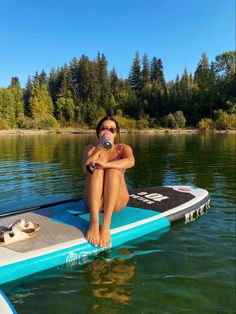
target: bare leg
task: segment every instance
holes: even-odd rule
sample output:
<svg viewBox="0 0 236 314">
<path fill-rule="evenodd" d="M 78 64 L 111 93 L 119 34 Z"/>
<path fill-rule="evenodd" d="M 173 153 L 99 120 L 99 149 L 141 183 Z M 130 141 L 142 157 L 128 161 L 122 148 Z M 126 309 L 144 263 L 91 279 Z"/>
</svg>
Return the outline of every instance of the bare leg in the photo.
<svg viewBox="0 0 236 314">
<path fill-rule="evenodd" d="M 113 212 L 121 209 L 127 204 L 129 197 L 125 182 L 124 177 L 119 170 L 115 169 L 105 169 L 104 195 L 104 211 L 102 224 L 100 232 L 100 238 L 99 245 L 102 247 L 108 247 L 110 244 L 110 229 L 111 219 Z"/>
<path fill-rule="evenodd" d="M 103 186 L 104 176 L 104 170 L 98 169 L 94 171 L 93 175 L 88 175 L 86 188 L 85 191 L 85 200 L 87 203 L 89 208 L 90 214 L 90 223 L 89 228 L 86 235 L 87 240 L 94 246 L 98 246 L 99 242 L 99 210 L 101 209 L 102 203 Z"/>
</svg>

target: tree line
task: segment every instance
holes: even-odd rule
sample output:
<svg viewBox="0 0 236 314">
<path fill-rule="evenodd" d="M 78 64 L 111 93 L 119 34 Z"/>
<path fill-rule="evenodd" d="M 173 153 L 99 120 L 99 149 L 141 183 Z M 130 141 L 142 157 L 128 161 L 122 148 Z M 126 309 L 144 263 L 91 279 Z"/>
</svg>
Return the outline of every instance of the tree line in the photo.
<svg viewBox="0 0 236 314">
<path fill-rule="evenodd" d="M 26 86 L 22 88 L 18 77 L 12 77 L 9 87 L 0 89 L 0 129 L 15 128 L 47 128 L 59 126 L 64 127 L 68 126 L 93 127 L 102 116 L 109 114 L 117 116 L 122 127 L 140 128 L 147 127 L 182 127 L 186 126 L 208 128 L 236 128 L 236 121 L 235 66 L 236 52 L 229 51 L 216 56 L 214 61 L 209 63 L 206 53 L 203 53 L 193 75 L 185 69 L 182 76 L 177 75 L 175 80 L 166 82 L 164 75 L 164 68 L 161 58 L 153 57 L 150 61 L 146 53 L 141 57 L 137 51 L 127 79 L 119 78 L 114 67 L 109 73 L 107 60 L 104 54 L 98 53 L 94 60 L 90 60 L 87 56 L 83 55 L 79 59 L 73 58 L 70 63 L 56 69 L 52 68 L 48 76 L 44 70 L 28 78 Z"/>
</svg>

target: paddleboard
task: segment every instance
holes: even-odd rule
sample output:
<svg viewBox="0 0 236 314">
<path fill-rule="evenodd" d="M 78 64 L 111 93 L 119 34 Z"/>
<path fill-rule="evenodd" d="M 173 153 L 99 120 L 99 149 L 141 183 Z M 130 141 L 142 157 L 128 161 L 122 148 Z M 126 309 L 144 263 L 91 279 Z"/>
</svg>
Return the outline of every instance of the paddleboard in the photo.
<svg viewBox="0 0 236 314">
<path fill-rule="evenodd" d="M 3 291 L 0 290 L 0 313 L 3 314 L 17 314 L 15 310 L 10 302 L 3 292 Z"/>
<path fill-rule="evenodd" d="M 22 219 L 40 224 L 40 229 L 35 237 L 29 240 L 18 242 L 5 247 L 0 247 L 0 285 L 62 264 L 73 265 L 76 263 L 84 262 L 92 255 L 96 255 L 105 249 L 93 246 L 84 238 L 89 225 L 89 216 L 88 209 L 82 199 L 62 204 L 38 207 L 31 211 L 26 210 L 18 214 L 6 216 L 0 219 L 0 228 L 5 228 L 18 219 Z M 205 213 L 209 205 L 210 199 L 209 193 L 203 189 L 187 186 L 166 186 L 162 187 L 141 188 L 130 191 L 130 197 L 129 202 L 123 210 L 113 214 L 111 226 L 111 231 L 112 247 L 118 246 L 124 243 L 155 231 L 170 227 L 170 224 L 182 219 L 187 223 L 192 222 Z M 99 218 L 101 223 L 103 213 L 101 213 Z"/>
</svg>

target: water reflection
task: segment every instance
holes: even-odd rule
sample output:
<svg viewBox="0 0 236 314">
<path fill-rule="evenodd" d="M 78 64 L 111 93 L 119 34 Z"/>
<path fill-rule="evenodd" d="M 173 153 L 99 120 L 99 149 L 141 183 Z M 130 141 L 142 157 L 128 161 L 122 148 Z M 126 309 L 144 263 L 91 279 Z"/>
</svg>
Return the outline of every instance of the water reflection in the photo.
<svg viewBox="0 0 236 314">
<path fill-rule="evenodd" d="M 97 260 L 91 264 L 88 265 L 88 271 L 89 281 L 91 285 L 91 293 L 92 297 L 101 298 L 106 298 L 119 303 L 127 303 L 132 295 L 133 290 L 132 286 L 128 284 L 132 278 L 136 267 L 127 260 L 116 259 L 109 263 L 104 260 Z M 96 304 L 93 306 L 96 308 Z"/>
<path fill-rule="evenodd" d="M 0 211 L 13 207 L 15 209 L 30 205 L 34 205 L 76 196 L 82 192 L 84 184 L 84 176 L 80 168 L 81 159 L 84 146 L 92 142 L 96 142 L 96 135 L 57 135 L 14 136 L 0 136 L 0 198 L 1 206 Z M 129 188 L 134 188 L 146 186 L 177 184 L 190 184 L 211 190 L 217 185 L 222 189 L 227 189 L 233 185 L 232 176 L 228 174 L 235 169 L 235 135 L 218 134 L 214 135 L 210 134 L 195 135 L 191 134 L 179 135 L 150 135 L 132 134 L 130 135 L 122 135 L 122 141 L 130 144 L 133 148 L 136 159 L 136 166 L 128 171 L 126 177 Z"/>
<path fill-rule="evenodd" d="M 31 293 L 20 292 L 17 296 L 17 287 L 10 286 L 9 290 L 19 313 L 89 313 L 94 311 L 98 313 L 151 313 L 157 309 L 162 313 L 178 313 L 179 309 L 191 309 L 198 314 L 210 309 L 214 312 L 235 313 L 234 275 L 235 271 L 235 173 L 236 135 L 217 134 L 191 135 L 121 135 L 125 142 L 132 145 L 136 158 L 136 166 L 127 172 L 126 177 L 130 188 L 170 184 L 192 184 L 205 188 L 210 192 L 212 200 L 208 215 L 203 216 L 199 221 L 188 225 L 172 226 L 171 230 L 162 238 L 162 245 L 165 249 L 163 254 L 155 254 L 150 258 L 129 258 L 137 248 L 123 251 L 123 259 L 119 256 L 105 256 L 86 265 L 82 265 L 71 271 L 62 271 L 58 268 L 29 277 L 30 283 L 23 285 Z M 47 135 L 49 136 L 0 137 L 0 210 L 20 208 L 42 203 L 76 196 L 83 190 L 84 178 L 80 169 L 80 163 L 83 147 L 87 144 L 96 140 L 95 136 L 61 135 Z M 156 249 L 159 242 L 144 237 L 138 246 L 138 250 Z"/>
</svg>

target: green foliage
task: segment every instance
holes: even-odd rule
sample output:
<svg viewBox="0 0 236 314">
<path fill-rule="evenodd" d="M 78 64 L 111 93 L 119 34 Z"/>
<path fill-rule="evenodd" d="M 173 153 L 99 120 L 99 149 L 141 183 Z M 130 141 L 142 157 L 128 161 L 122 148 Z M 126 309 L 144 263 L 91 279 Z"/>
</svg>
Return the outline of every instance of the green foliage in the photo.
<svg viewBox="0 0 236 314">
<path fill-rule="evenodd" d="M 227 111 L 231 110 L 228 104 L 236 104 L 235 84 L 236 80 L 235 64 L 236 64 L 236 51 L 229 51 L 219 55 L 215 57 L 215 62 L 212 63 L 212 67 L 215 73 L 216 79 L 216 88 L 217 92 L 216 97 L 216 104 L 215 109 L 221 109 Z"/>
<path fill-rule="evenodd" d="M 97 58 L 91 60 L 83 54 L 80 59 L 73 58 L 69 65 L 65 65 L 51 70 L 48 77 L 44 70 L 29 78 L 24 89 L 20 88 L 20 83 L 18 77 L 13 77 L 9 87 L 0 89 L 0 117 L 8 127 L 30 128 L 28 127 L 43 128 L 56 124 L 47 117 L 54 116 L 63 125 L 86 125 L 90 127 L 94 127 L 99 118 L 107 114 L 117 114 L 125 128 L 131 129 L 136 128 L 157 127 L 161 125 L 173 128 L 181 128 L 186 126 L 196 126 L 198 122 L 201 127 L 205 127 L 209 121 L 200 119 L 212 119 L 214 111 L 218 112 L 214 120 L 214 127 L 221 128 L 234 128 L 234 119 L 232 115 L 236 113 L 235 79 L 235 68 L 236 52 L 229 51 L 216 56 L 215 60 L 210 64 L 205 53 L 201 57 L 193 77 L 186 69 L 181 77 L 177 75 L 176 80 L 165 83 L 164 68 L 161 59 L 154 56 L 150 63 L 147 55 L 143 54 L 141 65 L 139 53 L 136 53 L 127 80 L 119 78 L 114 67 L 108 76 L 107 67 L 108 63 L 105 55 L 98 52 Z M 220 108 L 224 113 L 219 113 Z"/>
<path fill-rule="evenodd" d="M 236 52 L 234 51 L 230 51 L 226 52 L 223 52 L 225 53 L 216 56 L 215 58 L 215 62 L 213 62 L 213 67 L 216 74 L 218 78 L 228 78 L 235 75 L 235 70 L 236 56 Z"/>
<path fill-rule="evenodd" d="M 214 112 L 214 120 L 215 118 L 214 124 L 215 128 L 219 130 L 234 129 L 236 129 L 236 114 L 229 114 L 220 109 L 221 110 L 215 111 Z"/>
<path fill-rule="evenodd" d="M 120 128 L 130 130 L 132 130 L 136 128 L 136 122 L 137 124 L 136 120 L 121 116 L 122 115 L 115 115 L 114 117 L 117 121 L 120 127 Z"/>
<path fill-rule="evenodd" d="M 58 123 L 54 116 L 50 115 L 46 115 L 48 116 L 44 116 L 44 118 L 38 118 L 32 119 L 28 117 L 24 116 L 19 117 L 17 120 L 17 126 L 21 129 L 53 129 L 58 127 Z"/>
<path fill-rule="evenodd" d="M 150 127 L 149 122 L 150 121 L 146 118 L 143 118 L 136 121 L 136 128 L 139 129 L 146 129 Z"/>
<path fill-rule="evenodd" d="M 8 89 L 0 88 L 0 118 L 4 119 L 1 121 L 6 121 L 8 126 L 10 127 L 14 127 L 15 126 L 16 118 L 16 107 L 14 94 L 12 93 L 11 89 Z M 2 122 L 3 126 L 5 122 Z"/>
<path fill-rule="evenodd" d="M 48 91 L 47 86 L 45 83 L 40 84 L 40 83 L 39 79 L 35 79 L 33 85 L 29 99 L 29 103 L 30 115 L 33 119 L 43 119 L 52 114 L 53 112 L 53 105 L 51 97 Z"/>
<path fill-rule="evenodd" d="M 27 123 L 28 121 L 26 120 L 30 120 L 31 121 L 31 119 L 28 119 L 30 118 L 24 116 L 24 114 L 22 114 L 18 116 L 16 122 L 16 126 L 21 129 L 23 129 L 27 128 Z"/>
<path fill-rule="evenodd" d="M 5 130 L 10 129 L 10 126 L 8 121 L 4 118 L 0 117 L 0 130 Z"/>
<path fill-rule="evenodd" d="M 90 102 L 88 103 L 81 103 L 78 109 L 78 116 L 77 121 L 81 123 L 84 123 L 92 127 L 95 127 L 100 119 L 104 116 L 106 115 L 106 113 L 104 109 L 100 106 L 98 107 L 94 104 Z"/>
<path fill-rule="evenodd" d="M 184 128 L 185 126 L 186 120 L 182 111 L 178 111 L 174 113 L 175 114 L 170 113 L 164 117 L 163 122 L 163 126 L 169 128 Z"/>
<path fill-rule="evenodd" d="M 67 98 L 61 97 L 57 99 L 56 104 L 56 116 L 59 121 L 63 122 L 67 121 L 71 121 L 75 120 L 75 107 L 73 99 L 70 97 Z"/>
<path fill-rule="evenodd" d="M 186 123 L 186 120 L 182 111 L 178 111 L 174 113 L 175 125 L 176 128 L 184 128 Z"/>
<path fill-rule="evenodd" d="M 20 117 L 20 116 L 24 115 L 24 106 L 23 91 L 20 86 L 19 78 L 17 77 L 13 77 L 11 81 L 11 84 L 9 88 L 11 91 L 14 97 L 15 107 L 15 114 L 16 118 Z"/>
<path fill-rule="evenodd" d="M 214 123 L 212 119 L 207 118 L 203 118 L 199 121 L 198 126 L 198 128 L 202 130 L 212 130 L 214 127 Z"/>
<path fill-rule="evenodd" d="M 142 88 L 145 88 L 146 85 L 150 83 L 150 76 L 151 76 L 149 63 L 147 54 L 144 54 L 142 61 L 142 73 L 141 71 L 142 75 L 141 82 Z"/>
<path fill-rule="evenodd" d="M 162 60 L 155 57 L 152 59 L 151 66 L 151 81 L 156 83 L 158 85 L 159 89 L 163 91 L 166 89 L 166 85 L 164 77 L 163 68 Z"/>
<path fill-rule="evenodd" d="M 236 115 L 236 99 L 234 100 L 228 100 L 226 103 L 227 108 L 227 112 L 231 114 L 235 113 Z"/>
<path fill-rule="evenodd" d="M 56 128 L 58 125 L 58 123 L 54 116 L 47 114 L 44 118 L 40 119 L 37 120 L 39 130 L 40 129 L 49 129 Z"/>
<path fill-rule="evenodd" d="M 201 116 L 212 117 L 213 110 L 215 110 L 214 105 L 216 101 L 216 83 L 215 74 L 212 67 L 210 67 L 208 60 L 208 59 L 205 53 L 203 53 L 202 58 L 199 63 L 195 72 L 194 79 L 194 81 L 196 85 L 194 99 L 197 104 L 198 108 L 198 110 Z M 195 122 L 193 118 L 193 122 L 196 123 L 196 120 Z"/>
<path fill-rule="evenodd" d="M 228 114 L 230 113 L 224 112 L 224 111 L 220 109 L 221 110 L 214 111 L 214 120 L 212 119 L 202 118 L 198 124 L 198 127 L 203 130 L 210 130 L 214 129 L 221 130 L 236 130 L 236 114 L 234 113 Z"/>
<path fill-rule="evenodd" d="M 119 101 L 119 95 L 121 91 L 122 87 L 122 84 L 119 79 L 116 72 L 114 66 L 112 70 L 110 73 L 109 79 L 110 87 L 110 92 L 113 96 L 116 103 Z"/>
<path fill-rule="evenodd" d="M 141 68 L 140 63 L 139 53 L 137 51 L 131 68 L 131 70 L 129 76 L 129 80 L 131 88 L 137 91 L 140 90 L 142 82 Z"/>
<path fill-rule="evenodd" d="M 163 126 L 169 128 L 175 128 L 176 126 L 176 122 L 173 114 L 171 113 L 168 114 L 168 115 L 164 117 L 163 122 Z"/>
<path fill-rule="evenodd" d="M 98 53 L 97 61 L 98 73 L 98 78 L 100 93 L 100 99 L 98 103 L 100 105 L 107 111 L 108 111 L 109 105 L 109 99 L 110 101 L 109 92 L 109 84 L 107 68 L 107 61 L 104 54 L 100 57 L 100 53 Z"/>
</svg>

